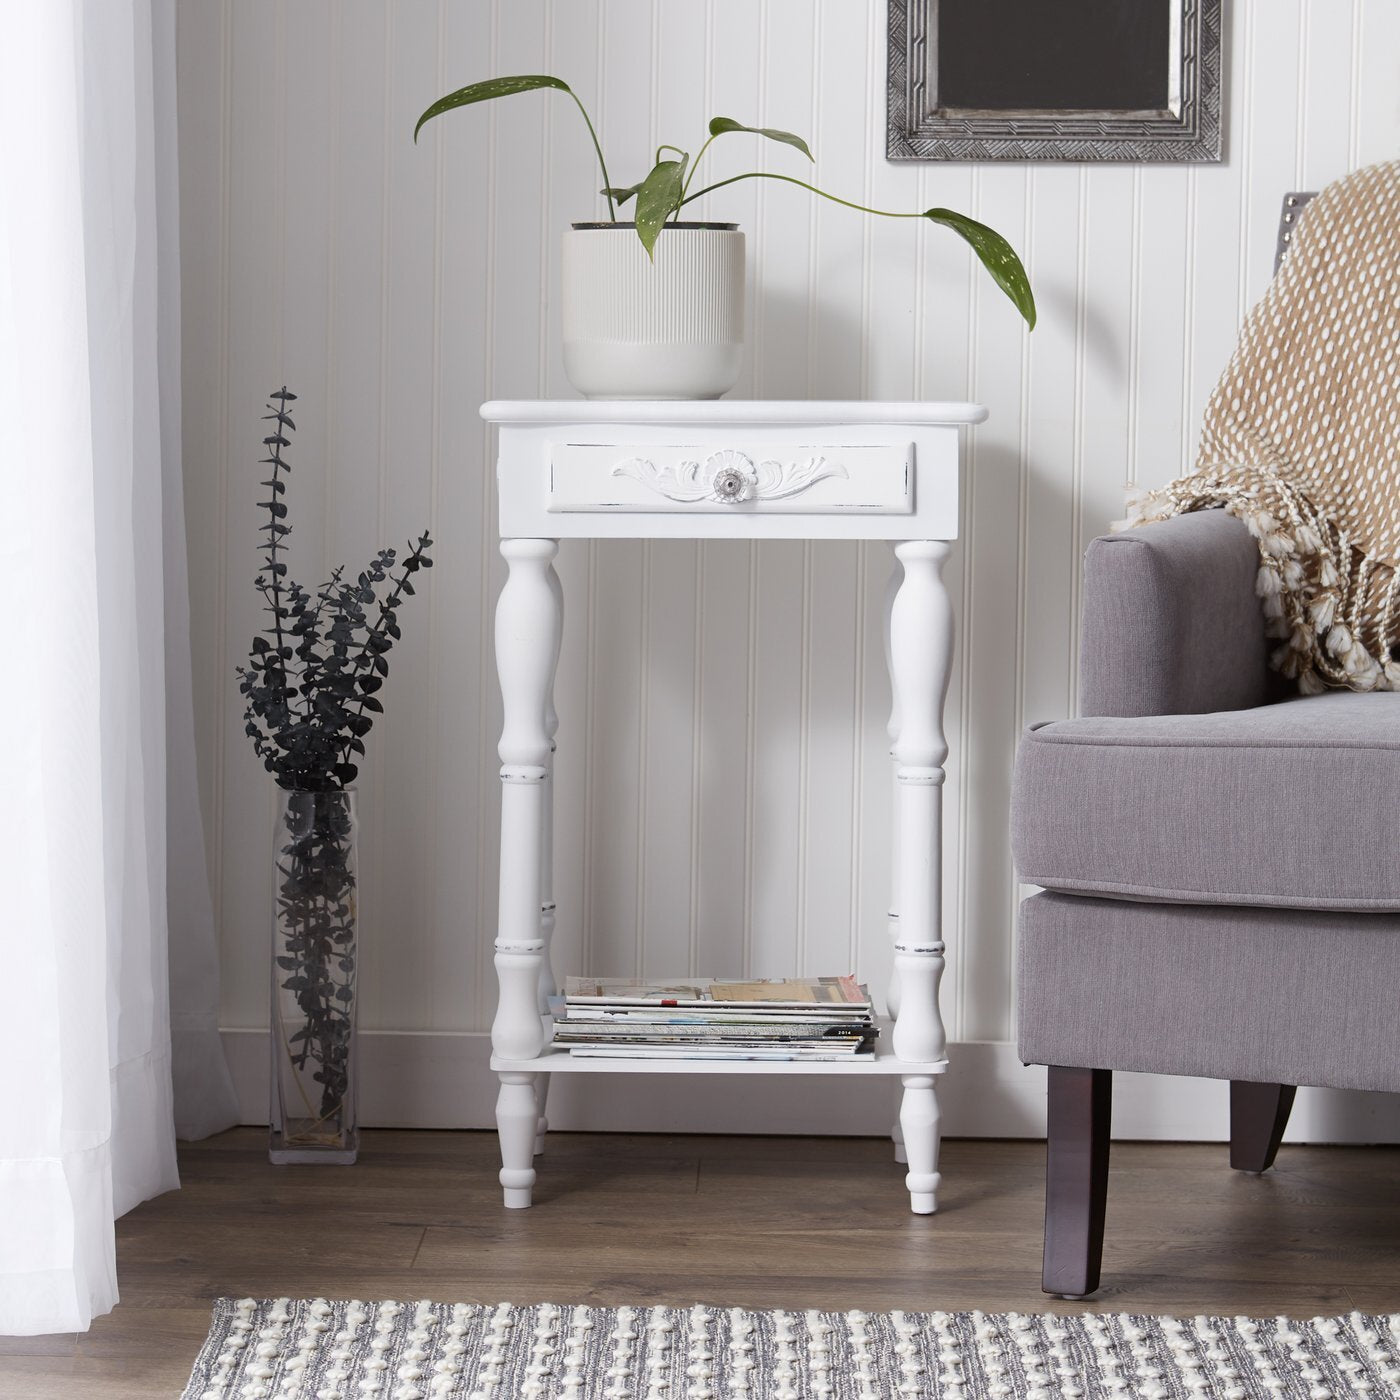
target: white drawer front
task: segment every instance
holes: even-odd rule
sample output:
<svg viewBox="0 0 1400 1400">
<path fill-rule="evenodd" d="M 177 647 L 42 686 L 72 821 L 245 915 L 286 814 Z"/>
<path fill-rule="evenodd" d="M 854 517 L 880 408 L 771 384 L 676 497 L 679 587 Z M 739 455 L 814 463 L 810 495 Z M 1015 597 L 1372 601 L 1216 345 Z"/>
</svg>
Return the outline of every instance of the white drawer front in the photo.
<svg viewBox="0 0 1400 1400">
<path fill-rule="evenodd" d="M 839 444 L 768 443 L 748 449 L 691 443 L 630 445 L 556 442 L 549 446 L 548 511 L 555 512 L 704 513 L 724 515 L 845 513 L 900 515 L 913 512 L 913 444 Z"/>
</svg>

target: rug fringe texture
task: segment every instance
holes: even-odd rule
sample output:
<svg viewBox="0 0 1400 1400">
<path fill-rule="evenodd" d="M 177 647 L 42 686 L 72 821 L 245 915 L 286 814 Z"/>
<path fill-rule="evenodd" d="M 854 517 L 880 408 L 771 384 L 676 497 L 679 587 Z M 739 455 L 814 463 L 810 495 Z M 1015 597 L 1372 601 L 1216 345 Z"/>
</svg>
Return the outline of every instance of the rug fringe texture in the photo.
<svg viewBox="0 0 1400 1400">
<path fill-rule="evenodd" d="M 1335 1400 L 1400 1395 L 1400 1315 L 1319 1317 L 1314 1319 L 955 1313 L 758 1311 L 704 1305 L 670 1308 L 224 1298 L 216 1301 L 211 1328 L 182 1400 L 658 1400 L 1091 1400 L 1265 1400 Z"/>
</svg>

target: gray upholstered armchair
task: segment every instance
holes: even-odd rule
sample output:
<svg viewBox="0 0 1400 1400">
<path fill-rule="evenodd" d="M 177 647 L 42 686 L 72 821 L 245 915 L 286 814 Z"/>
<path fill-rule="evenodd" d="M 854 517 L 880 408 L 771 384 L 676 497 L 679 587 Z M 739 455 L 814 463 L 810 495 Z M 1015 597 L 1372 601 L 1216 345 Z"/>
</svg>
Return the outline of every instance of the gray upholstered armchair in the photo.
<svg viewBox="0 0 1400 1400">
<path fill-rule="evenodd" d="M 1242 524 L 1220 510 L 1182 516 L 1093 542 L 1085 560 L 1081 718 L 1032 727 L 1020 744 L 1013 793 L 1013 851 L 1021 879 L 1045 888 L 1020 906 L 1019 1049 L 1023 1061 L 1050 1067 L 1044 1290 L 1075 1297 L 1098 1287 L 1108 1171 L 1110 1087 L 1114 1069 L 1231 1080 L 1231 1166 L 1260 1173 L 1272 1164 L 1297 1084 L 1400 1092 L 1400 693 L 1280 696 L 1267 664 L 1264 628 L 1254 590 L 1258 548 Z"/>
</svg>

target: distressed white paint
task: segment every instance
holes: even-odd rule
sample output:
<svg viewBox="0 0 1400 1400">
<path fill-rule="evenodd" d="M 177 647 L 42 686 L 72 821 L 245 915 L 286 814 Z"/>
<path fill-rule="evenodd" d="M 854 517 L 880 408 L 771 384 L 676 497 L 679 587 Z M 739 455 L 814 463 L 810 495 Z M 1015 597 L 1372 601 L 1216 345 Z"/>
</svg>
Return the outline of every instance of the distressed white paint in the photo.
<svg viewBox="0 0 1400 1400">
<path fill-rule="evenodd" d="M 721 401 L 716 406 L 730 411 L 691 422 L 701 404 L 672 405 L 669 417 L 654 406 L 638 421 L 558 421 L 559 403 L 487 403 L 481 412 L 503 432 L 497 471 L 502 532 L 507 536 L 616 539 L 859 540 L 956 537 L 959 520 L 959 426 L 981 422 L 986 413 L 974 404 L 890 405 L 894 421 L 871 421 L 878 404 L 864 403 L 843 423 L 833 404 L 812 404 L 814 422 L 795 423 L 806 404 Z M 717 480 L 724 473 L 747 489 L 728 499 Z M 520 421 L 521 409 L 537 408 L 541 422 Z M 917 442 L 919 491 L 912 486 Z M 612 417 L 626 417 L 615 404 Z"/>
<path fill-rule="evenodd" d="M 412 121 L 435 95 L 491 72 L 560 71 L 590 104 L 619 181 L 635 180 L 661 138 L 691 147 L 714 113 L 795 130 L 810 138 L 823 184 L 886 208 L 958 207 L 1003 229 L 1028 258 L 1042 317 L 1033 335 L 947 231 L 899 221 L 873 222 L 784 186 L 734 185 L 701 213 L 738 221 L 749 236 L 748 356 L 737 394 L 773 398 L 976 399 L 992 414 L 972 435 L 959 541 L 945 569 L 959 637 L 946 715 L 951 752 L 944 792 L 945 1009 L 954 1043 L 1011 1038 L 1014 883 L 1006 843 L 1010 757 L 1020 725 L 1073 709 L 1080 551 L 1117 511 L 1125 481 L 1163 482 L 1189 462 L 1205 398 L 1269 272 L 1280 195 L 1400 152 L 1400 7 L 1391 0 L 1242 0 L 1226 5 L 1227 162 L 1204 167 L 890 165 L 883 158 L 883 4 L 817 0 L 210 0 L 180 7 L 180 53 L 186 461 L 199 753 L 222 942 L 225 1025 L 264 1023 L 272 796 L 244 738 L 231 671 L 253 629 L 258 417 L 265 393 L 285 380 L 300 394 L 292 489 L 297 570 L 306 580 L 432 523 L 439 562 L 409 609 L 361 784 L 365 1027 L 442 1034 L 486 1029 L 494 999 L 497 696 L 492 676 L 490 609 L 501 577 L 483 400 L 564 395 L 558 319 L 561 228 L 602 210 L 585 134 L 567 100 L 537 93 L 446 117 L 411 144 Z M 777 542 L 564 542 L 557 565 L 572 603 L 559 658 L 558 879 L 586 896 L 557 916 L 555 965 L 601 973 L 856 971 L 880 988 L 889 980 L 887 693 L 879 641 L 887 552 L 880 544 Z M 712 150 L 717 168 L 796 169 L 800 156 L 731 136 Z"/>
<path fill-rule="evenodd" d="M 499 923 L 495 959 L 498 989 L 491 1066 L 501 1079 L 496 1112 L 506 1207 L 528 1208 L 546 1130 L 543 1100 L 553 1073 L 739 1075 L 779 1080 L 792 1076 L 899 1075 L 903 1094 L 895 1140 L 914 1214 L 935 1212 L 941 1120 L 935 1085 L 948 1066 L 939 992 L 943 971 L 941 809 L 948 747 L 941 722 L 953 652 L 953 615 L 941 576 L 958 518 L 958 427 L 983 420 L 977 405 L 856 404 L 844 422 L 838 405 L 737 401 L 698 411 L 692 403 L 650 405 L 633 423 L 631 403 L 602 404 L 592 415 L 607 423 L 606 445 L 576 443 L 590 429 L 571 418 L 571 403 L 539 402 L 485 404 L 482 418 L 497 425 L 503 554 L 511 568 L 497 605 L 496 656 L 503 706 Z M 559 533 L 588 540 L 600 531 L 672 547 L 685 538 L 770 540 L 792 534 L 786 499 L 821 480 L 825 456 L 810 457 L 796 478 L 767 453 L 789 448 L 761 442 L 763 433 L 784 430 L 829 434 L 832 453 L 856 459 L 879 484 L 883 465 L 895 466 L 910 504 L 900 527 L 917 538 L 895 543 L 885 644 L 892 700 L 890 728 L 896 799 L 892 845 L 908 853 L 897 868 L 890 1012 L 873 1055 L 838 1064 L 590 1059 L 549 1047 L 549 999 L 557 985 L 548 955 L 555 914 L 549 866 L 554 816 L 549 778 L 557 720 L 552 691 L 561 631 L 562 587 L 552 566 Z M 875 513 L 853 510 L 866 487 L 839 471 L 846 494 L 813 509 L 800 521 L 803 542 L 837 539 L 884 540 L 890 526 Z M 652 497 L 618 503 L 612 477 L 618 472 L 644 480 L 670 503 L 660 515 Z M 655 434 L 691 430 L 705 434 L 688 450 L 651 444 Z M 890 430 L 889 417 L 912 442 L 895 451 L 865 441 Z M 693 453 L 660 475 L 652 462 L 628 454 L 638 449 L 655 458 Z M 559 440 L 541 440 L 540 423 L 556 427 Z M 730 499 L 726 479 L 752 491 Z M 621 467 L 599 473 L 596 466 L 620 458 Z"/>
<path fill-rule="evenodd" d="M 933 1061 L 946 1057 L 946 1032 L 940 1012 L 940 988 L 945 966 L 942 926 L 942 807 L 948 748 L 942 723 L 954 646 L 952 609 L 940 573 L 951 549 L 948 541 L 917 540 L 896 545 L 898 581 L 890 610 L 888 645 L 892 708 L 897 725 L 892 744 L 896 798 L 891 847 L 900 851 L 895 886 L 892 995 L 895 1005 L 894 1052 L 902 1061 Z M 904 1075 L 896 1156 L 908 1164 L 907 1183 L 914 1213 L 933 1213 L 940 1179 L 937 1169 L 941 1116 L 933 1077 L 918 1073 Z"/>
</svg>

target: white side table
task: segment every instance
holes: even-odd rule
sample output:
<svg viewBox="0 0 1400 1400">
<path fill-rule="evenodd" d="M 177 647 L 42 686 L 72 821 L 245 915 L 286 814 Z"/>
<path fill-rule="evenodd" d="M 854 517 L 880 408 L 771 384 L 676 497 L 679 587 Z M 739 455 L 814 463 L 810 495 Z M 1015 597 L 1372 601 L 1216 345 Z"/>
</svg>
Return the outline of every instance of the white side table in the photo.
<svg viewBox="0 0 1400 1400">
<path fill-rule="evenodd" d="M 504 707 L 499 924 L 494 960 L 500 985 L 490 1064 L 501 1080 L 497 1111 L 505 1206 L 529 1207 L 545 1131 L 544 1104 L 551 1074 L 894 1075 L 903 1083 L 902 1105 L 894 1135 L 914 1213 L 936 1210 L 939 1115 L 935 1083 L 947 1066 L 938 992 L 945 959 L 941 936 L 941 792 L 947 748 L 941 721 L 952 652 L 952 611 L 939 573 L 958 528 L 959 427 L 983 420 L 985 409 L 964 403 L 718 401 L 703 402 L 488 402 L 481 416 L 499 427 L 500 547 L 510 569 L 496 613 L 496 656 Z M 552 860 L 553 681 L 561 643 L 563 594 L 553 563 L 561 537 L 660 539 L 867 539 L 893 542 L 895 563 L 886 603 L 886 648 L 891 678 L 894 827 L 891 911 L 894 969 L 877 1054 L 854 1063 L 578 1059 L 552 1050 L 548 999 L 558 990 L 549 955 L 554 916 Z"/>
</svg>

